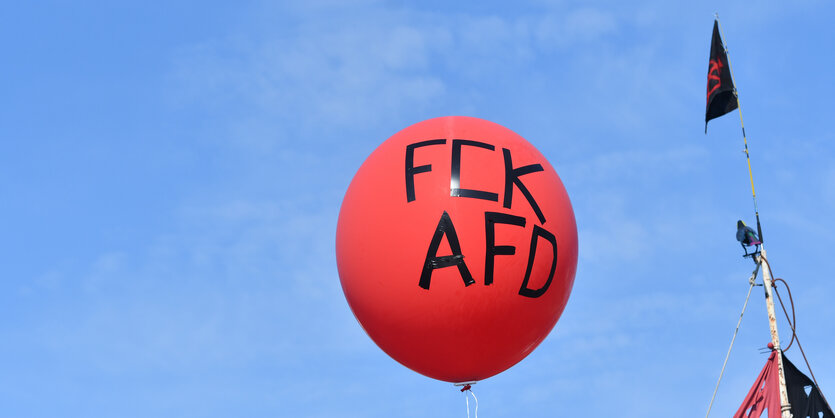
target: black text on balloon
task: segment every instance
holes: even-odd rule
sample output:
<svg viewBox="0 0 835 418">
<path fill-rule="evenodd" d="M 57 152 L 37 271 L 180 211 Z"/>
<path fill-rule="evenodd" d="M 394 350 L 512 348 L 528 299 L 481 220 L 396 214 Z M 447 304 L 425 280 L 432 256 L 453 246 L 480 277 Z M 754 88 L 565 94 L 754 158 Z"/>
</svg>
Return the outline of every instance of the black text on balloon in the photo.
<svg viewBox="0 0 835 418">
<path fill-rule="evenodd" d="M 515 185 L 518 187 L 533 209 L 540 222 L 544 224 L 546 220 L 541 210 L 532 195 L 519 177 L 528 174 L 536 172 L 544 171 L 543 167 L 539 164 L 533 164 L 513 169 L 511 153 L 509 149 L 503 148 L 504 161 L 505 167 L 505 191 L 503 205 L 506 208 L 511 208 L 513 187 Z"/>
<path fill-rule="evenodd" d="M 429 289 L 430 285 L 432 273 L 435 269 L 456 266 L 466 287 L 475 282 L 465 263 L 456 231 L 448 213 L 444 211 L 433 235 L 425 260 L 419 282 L 419 286 L 425 289 Z M 451 255 L 441 256 L 437 256 L 437 252 L 444 236 L 446 236 L 452 253 Z"/>
<path fill-rule="evenodd" d="M 417 174 L 431 171 L 431 165 L 429 164 L 414 167 L 414 151 L 416 148 L 433 145 L 438 145 L 447 143 L 445 139 L 435 139 L 419 142 L 407 145 L 406 149 L 405 164 L 405 174 L 406 186 L 407 202 L 415 201 L 414 175 Z"/>
<path fill-rule="evenodd" d="M 480 199 L 496 202 L 498 201 L 498 194 L 484 191 L 460 188 L 461 162 L 461 149 L 463 145 L 474 147 L 478 147 L 492 151 L 496 150 L 494 146 L 486 143 L 476 141 L 461 139 L 453 139 L 452 144 L 452 154 L 450 184 L 450 196 L 459 197 L 464 197 Z"/>
<path fill-rule="evenodd" d="M 519 295 L 535 298 L 539 297 L 547 291 L 553 279 L 556 269 L 558 257 L 558 250 L 556 238 L 553 234 L 537 225 L 534 225 L 530 247 L 528 262 L 524 279 L 519 291 Z M 534 290 L 527 287 L 532 273 L 538 239 L 539 237 L 543 237 L 551 244 L 553 251 L 553 256 L 549 274 L 545 284 L 541 288 Z"/>
<path fill-rule="evenodd" d="M 419 286 L 425 290 L 430 288 L 433 271 L 437 269 L 456 266 L 465 287 L 476 283 L 465 262 L 459 238 L 449 213 L 444 211 L 432 236 L 421 271 Z M 553 234 L 539 225 L 533 225 L 526 270 L 518 294 L 526 297 L 537 298 L 543 295 L 549 288 L 556 271 L 558 248 L 556 238 Z M 504 172 L 504 195 L 500 206 L 511 209 L 514 187 L 518 188 L 532 209 L 540 223 L 544 224 L 546 219 L 534 197 L 522 180 L 523 176 L 544 171 L 543 165 L 536 163 L 514 168 L 511 150 L 502 147 L 502 157 L 496 161 L 496 169 Z M 496 223 L 524 228 L 527 223 L 524 217 L 498 212 L 486 211 L 484 215 L 485 223 L 485 255 L 484 286 L 493 285 L 496 256 L 515 255 L 516 246 L 496 244 Z M 488 152 L 496 152 L 495 146 L 484 142 L 464 139 L 452 139 L 450 166 L 450 196 L 470 198 L 499 202 L 498 193 L 461 187 L 462 169 L 461 163 L 464 150 L 468 148 L 479 148 Z M 415 175 L 432 171 L 432 164 L 414 166 L 415 149 L 428 146 L 446 144 L 447 139 L 433 139 L 416 142 L 406 146 L 405 163 L 405 176 L 407 203 L 416 200 Z M 538 290 L 529 287 L 534 265 L 536 261 L 536 250 L 541 237 L 550 244 L 553 251 L 549 275 L 545 283 Z M 437 252 L 445 236 L 453 254 L 439 256 Z M 475 150 L 466 152 L 486 152 Z"/>
<path fill-rule="evenodd" d="M 444 211 L 436 227 L 425 258 L 419 282 L 420 287 L 429 290 L 433 271 L 440 268 L 457 267 L 465 287 L 474 284 L 475 282 L 464 260 L 464 255 L 461 249 L 460 242 L 450 215 Z M 538 225 L 534 225 L 532 233 L 526 271 L 518 294 L 526 297 L 537 298 L 541 296 L 548 290 L 555 274 L 558 257 L 558 248 L 556 238 L 553 234 Z M 484 285 L 491 285 L 494 280 L 493 275 L 496 255 L 515 255 L 515 247 L 508 245 L 496 245 L 495 238 L 495 224 L 503 224 L 524 227 L 526 223 L 526 218 L 513 215 L 487 211 L 485 215 L 485 270 Z M 540 237 L 550 243 L 553 253 L 549 274 L 545 283 L 538 289 L 529 289 L 529 283 L 536 260 L 537 247 Z M 441 242 L 445 235 L 452 253 L 453 254 L 440 256 L 437 255 Z"/>
<path fill-rule="evenodd" d="M 491 285 L 493 282 L 493 275 L 496 255 L 515 255 L 515 247 L 507 245 L 495 245 L 495 224 L 501 224 L 514 225 L 524 227 L 526 222 L 526 218 L 497 212 L 485 212 L 485 235 L 486 239 L 485 270 L 484 285 Z"/>
<path fill-rule="evenodd" d="M 533 173 L 544 171 L 543 165 L 537 163 L 514 168 L 511 151 L 506 148 L 502 148 L 503 161 L 496 163 L 502 163 L 504 173 L 504 194 L 502 204 L 504 208 L 511 208 L 514 186 L 520 190 L 533 210 L 542 225 L 546 222 L 544 215 L 532 194 L 525 185 L 520 177 Z M 464 146 L 480 148 L 495 152 L 495 145 L 478 141 L 463 139 L 452 139 L 450 175 L 450 196 L 480 199 L 497 202 L 499 194 L 487 191 L 461 188 L 461 158 Z M 405 161 L 405 184 L 407 203 L 416 200 L 415 183 L 415 175 L 431 171 L 431 163 L 414 167 L 414 152 L 416 148 L 433 145 L 441 145 L 446 143 L 446 139 L 433 139 L 413 143 L 406 146 Z"/>
</svg>

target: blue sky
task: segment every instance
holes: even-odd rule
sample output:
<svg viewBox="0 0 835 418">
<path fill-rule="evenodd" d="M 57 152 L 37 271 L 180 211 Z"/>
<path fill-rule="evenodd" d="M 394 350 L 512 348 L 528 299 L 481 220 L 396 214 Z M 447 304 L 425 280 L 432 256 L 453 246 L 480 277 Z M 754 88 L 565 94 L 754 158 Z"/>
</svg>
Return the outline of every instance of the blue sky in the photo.
<svg viewBox="0 0 835 418">
<path fill-rule="evenodd" d="M 831 129 L 835 30 L 833 4 L 819 1 L 749 4 L 650 1 L 608 2 L 549 1 L 456 3 L 358 0 L 281 3 L 52 2 L 3 5 L 0 110 L 0 409 L 14 417 L 465 416 L 465 399 L 455 388 L 405 369 L 378 349 L 357 324 L 342 294 L 335 263 L 334 234 L 341 199 L 354 172 L 377 145 L 402 128 L 433 116 L 468 115 L 495 121 L 517 132 L 540 149 L 561 176 L 575 207 L 581 255 L 572 296 L 554 331 L 527 359 L 474 387 L 482 416 L 702 416 L 706 410 L 745 295 L 751 266 L 734 239 L 736 219 L 754 220 L 737 114 L 714 120 L 703 134 L 704 96 L 713 13 L 719 11 L 742 103 L 766 242 L 775 275 L 789 280 L 797 307 L 798 333 L 824 393 L 835 399 L 835 308 L 828 252 L 835 208 L 835 140 Z M 726 416 L 734 412 L 767 358 L 758 352 L 769 340 L 761 288 L 756 288 L 711 416 Z M 795 345 L 787 354 L 799 366 L 803 361 Z"/>
</svg>

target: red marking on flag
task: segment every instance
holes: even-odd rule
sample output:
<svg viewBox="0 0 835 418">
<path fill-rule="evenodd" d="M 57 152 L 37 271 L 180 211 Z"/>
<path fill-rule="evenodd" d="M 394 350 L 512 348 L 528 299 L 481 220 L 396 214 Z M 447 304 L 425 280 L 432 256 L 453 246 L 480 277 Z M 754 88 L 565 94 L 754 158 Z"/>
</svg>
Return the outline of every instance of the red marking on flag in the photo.
<svg viewBox="0 0 835 418">
<path fill-rule="evenodd" d="M 724 69 L 724 64 L 721 59 L 711 59 L 709 62 L 708 85 L 708 91 L 706 100 L 709 100 L 710 96 L 717 90 L 721 87 L 721 71 L 723 67 Z M 711 81 L 715 82 L 711 88 Z"/>
</svg>

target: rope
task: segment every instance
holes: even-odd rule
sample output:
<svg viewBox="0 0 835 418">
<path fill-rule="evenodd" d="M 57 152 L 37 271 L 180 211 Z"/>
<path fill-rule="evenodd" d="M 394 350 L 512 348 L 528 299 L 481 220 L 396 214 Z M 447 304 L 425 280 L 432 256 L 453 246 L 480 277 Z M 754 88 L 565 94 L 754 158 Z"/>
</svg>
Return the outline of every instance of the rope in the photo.
<svg viewBox="0 0 835 418">
<path fill-rule="evenodd" d="M 467 384 L 459 391 L 464 392 L 466 401 L 467 411 L 467 417 L 469 418 L 469 411 L 470 413 L 469 404 L 469 395 L 472 395 L 475 401 L 475 406 L 474 413 L 476 418 L 478 417 L 477 413 L 478 409 L 478 402 L 477 398 L 471 389 L 471 384 Z"/>
<path fill-rule="evenodd" d="M 781 278 L 776 278 L 772 280 L 773 284 L 774 292 L 776 294 L 783 310 L 786 316 L 787 321 L 789 324 L 793 332 L 792 337 L 788 346 L 782 351 L 784 352 L 788 351 L 788 350 L 796 339 L 795 325 L 796 323 L 796 316 L 795 309 L 792 296 L 790 290 L 787 283 Z M 776 284 L 777 281 L 783 282 L 783 283 L 787 290 L 789 295 L 792 313 L 792 318 L 789 320 L 786 308 L 778 291 Z"/>
<path fill-rule="evenodd" d="M 781 278 L 777 278 L 772 281 L 772 287 L 774 288 L 774 292 L 777 296 L 786 317 L 788 323 L 793 333 L 791 342 L 796 340 L 804 360 L 810 373 L 812 379 L 818 389 L 818 391 L 827 407 L 831 410 L 832 409 L 823 393 L 817 381 L 806 356 L 798 337 L 796 333 L 796 321 L 794 304 L 790 289 L 786 281 Z M 792 319 L 790 320 L 786 309 L 780 296 L 776 286 L 776 281 L 781 281 L 786 288 L 789 294 L 792 310 Z M 767 259 L 762 258 L 765 262 L 770 274 L 773 273 Z"/>
<path fill-rule="evenodd" d="M 733 346 L 741 324 L 741 322 L 749 300 L 751 292 L 756 282 L 756 278 L 761 264 L 757 264 L 749 279 L 749 289 L 735 330 L 727 353 L 712 397 L 706 414 L 706 418 L 708 417 L 711 410 L 721 381 Z"/>
</svg>

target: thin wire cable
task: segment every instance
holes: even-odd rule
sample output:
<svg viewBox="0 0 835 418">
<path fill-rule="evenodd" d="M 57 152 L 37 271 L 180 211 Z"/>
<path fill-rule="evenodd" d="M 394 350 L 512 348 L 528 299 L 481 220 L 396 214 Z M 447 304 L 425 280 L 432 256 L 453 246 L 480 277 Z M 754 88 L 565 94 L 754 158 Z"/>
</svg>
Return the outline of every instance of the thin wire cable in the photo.
<svg viewBox="0 0 835 418">
<path fill-rule="evenodd" d="M 706 414 L 706 418 L 708 417 L 711 410 L 728 361 L 733 346 L 741 324 L 741 322 L 749 300 L 751 292 L 756 282 L 756 278 L 761 264 L 757 264 L 749 279 L 750 284 L 742 310 L 727 353 L 714 391 Z"/>
<path fill-rule="evenodd" d="M 790 290 L 786 281 L 781 278 L 775 278 L 773 281 L 774 285 L 773 286 L 775 293 L 777 296 L 783 310 L 786 315 L 787 322 L 788 322 L 793 332 L 792 337 L 788 346 L 782 351 L 784 352 L 788 351 L 788 350 L 796 339 L 796 331 L 795 333 L 796 325 L 796 314 L 792 296 Z M 778 291 L 777 292 L 776 282 L 781 280 L 788 291 L 789 295 L 792 313 L 792 318 L 789 320 L 786 308 Z"/>
</svg>

